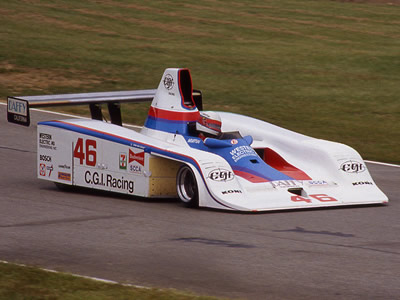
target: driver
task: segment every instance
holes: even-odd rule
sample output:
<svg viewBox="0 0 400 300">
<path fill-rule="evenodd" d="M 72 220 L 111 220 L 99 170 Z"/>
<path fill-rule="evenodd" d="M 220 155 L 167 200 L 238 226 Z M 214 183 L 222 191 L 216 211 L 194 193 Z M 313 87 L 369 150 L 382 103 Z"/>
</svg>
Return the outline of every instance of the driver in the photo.
<svg viewBox="0 0 400 300">
<path fill-rule="evenodd" d="M 199 137 L 204 140 L 205 138 L 209 137 L 218 138 L 218 137 L 221 133 L 221 119 L 218 113 L 214 112 L 200 112 L 200 114 L 199 118 L 196 123 L 196 129 L 199 133 Z"/>
</svg>

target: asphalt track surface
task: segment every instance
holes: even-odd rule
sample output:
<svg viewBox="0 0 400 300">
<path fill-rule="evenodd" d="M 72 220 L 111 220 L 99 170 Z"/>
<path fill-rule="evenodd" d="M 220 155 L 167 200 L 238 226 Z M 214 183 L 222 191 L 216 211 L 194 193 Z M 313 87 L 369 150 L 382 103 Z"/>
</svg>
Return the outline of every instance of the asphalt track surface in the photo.
<svg viewBox="0 0 400 300">
<path fill-rule="evenodd" d="M 60 119 L 60 116 L 39 112 L 32 112 L 32 125 L 28 128 L 6 122 L 6 106 L 0 104 L 0 192 L 0 260 L 26 264 L 137 285 L 185 290 L 201 294 L 244 299 L 400 299 L 400 168 L 368 164 L 369 169 L 377 183 L 390 199 L 389 205 L 249 214 L 200 209 L 187 209 L 175 200 L 145 200 L 86 192 L 67 192 L 58 190 L 53 183 L 36 179 L 36 124 L 38 120 Z"/>
</svg>

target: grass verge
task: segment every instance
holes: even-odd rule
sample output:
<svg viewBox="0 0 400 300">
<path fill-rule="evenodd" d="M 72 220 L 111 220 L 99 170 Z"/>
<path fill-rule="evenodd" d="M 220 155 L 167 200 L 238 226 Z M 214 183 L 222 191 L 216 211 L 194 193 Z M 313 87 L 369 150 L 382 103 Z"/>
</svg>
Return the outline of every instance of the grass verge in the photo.
<svg viewBox="0 0 400 300">
<path fill-rule="evenodd" d="M 59 273 L 47 271 L 33 267 L 0 262 L 0 299 L 14 300 L 27 299 L 33 300 L 54 299 L 64 300 L 83 299 L 88 300 L 135 299 L 148 300 L 152 299 L 167 300 L 171 299 L 184 300 L 215 300 L 218 298 L 203 296 L 198 296 L 173 290 L 165 290 L 149 288 L 140 288 L 118 284 L 106 283 L 86 278 L 79 277 L 63 273 Z"/>
<path fill-rule="evenodd" d="M 400 108 L 398 96 L 400 92 L 400 35 L 399 28 L 400 7 L 397 0 L 388 5 L 383 1 L 331 1 L 325 0 L 239 1 L 201 0 L 194 2 L 165 0 L 141 1 L 90 0 L 86 1 L 36 0 L 10 0 L 0 2 L 0 36 L 2 43 L 0 50 L 0 98 L 18 94 L 38 94 L 156 88 L 164 69 L 168 67 L 186 67 L 191 69 L 195 88 L 201 89 L 204 94 L 205 109 L 239 112 L 315 137 L 342 142 L 356 148 L 365 159 L 400 163 Z M 147 113 L 148 104 L 124 107 L 124 121 L 142 124 Z"/>
</svg>

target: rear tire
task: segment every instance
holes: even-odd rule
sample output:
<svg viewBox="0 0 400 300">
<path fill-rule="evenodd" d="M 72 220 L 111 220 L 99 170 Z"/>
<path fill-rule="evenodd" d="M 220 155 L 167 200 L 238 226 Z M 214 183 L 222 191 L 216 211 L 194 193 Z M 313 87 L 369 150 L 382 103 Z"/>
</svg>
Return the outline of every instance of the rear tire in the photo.
<svg viewBox="0 0 400 300">
<path fill-rule="evenodd" d="M 199 207 L 199 200 L 198 187 L 196 179 L 194 174 L 191 168 L 187 165 L 183 165 L 179 170 L 177 174 L 176 187 L 177 185 L 177 193 L 181 201 L 188 207 Z"/>
</svg>

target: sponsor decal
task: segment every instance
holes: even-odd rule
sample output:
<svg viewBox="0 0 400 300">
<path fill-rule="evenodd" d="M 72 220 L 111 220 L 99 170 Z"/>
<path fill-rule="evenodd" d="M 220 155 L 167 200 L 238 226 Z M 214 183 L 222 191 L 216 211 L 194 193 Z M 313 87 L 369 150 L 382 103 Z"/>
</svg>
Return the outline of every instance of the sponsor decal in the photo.
<svg viewBox="0 0 400 300">
<path fill-rule="evenodd" d="M 172 75 L 168 74 L 166 74 L 166 76 L 164 78 L 163 82 L 164 86 L 167 90 L 171 90 L 173 88 L 174 84 L 173 78 Z"/>
<path fill-rule="evenodd" d="M 42 176 L 46 176 L 46 165 L 42 163 L 40 163 L 39 168 L 39 175 Z"/>
<path fill-rule="evenodd" d="M 12 99 L 8 98 L 7 113 L 7 118 L 9 122 L 15 123 L 27 126 L 29 126 L 30 122 L 28 104 L 28 102 L 24 100 Z"/>
<path fill-rule="evenodd" d="M 274 188 L 290 188 L 308 186 L 326 186 L 330 184 L 327 181 L 323 180 L 280 180 L 276 181 L 272 181 L 268 183 Z"/>
<path fill-rule="evenodd" d="M 47 165 L 43 163 L 40 163 L 39 166 L 39 175 L 42 176 L 46 176 L 48 170 L 48 176 L 50 177 L 52 172 L 54 168 L 53 169 L 53 165 Z"/>
<path fill-rule="evenodd" d="M 119 169 L 124 170 L 128 169 L 127 168 L 127 156 L 125 152 L 121 152 L 120 154 L 119 152 Z"/>
<path fill-rule="evenodd" d="M 233 172 L 230 171 L 225 169 L 219 168 L 221 169 L 216 169 L 211 171 L 208 175 L 208 178 L 212 179 L 210 180 L 221 182 L 221 181 L 225 182 L 228 181 L 233 180 L 234 176 Z"/>
<path fill-rule="evenodd" d="M 29 124 L 29 119 L 27 117 L 15 114 L 12 115 L 12 121 L 15 123 L 22 124 L 26 125 L 24 124 Z"/>
<path fill-rule="evenodd" d="M 49 172 L 48 176 L 50 177 L 53 170 L 53 165 L 49 166 L 46 167 Z"/>
<path fill-rule="evenodd" d="M 43 133 L 39 133 L 39 147 L 42 148 L 53 150 L 55 150 L 57 149 L 55 141 L 52 140 L 52 136 L 51 134 Z"/>
<path fill-rule="evenodd" d="M 143 150 L 139 150 L 139 152 L 135 152 L 131 149 L 129 149 L 129 154 L 128 158 L 129 166 L 128 168 L 131 173 L 141 174 L 142 173 L 142 169 L 144 166 L 144 152 Z"/>
<path fill-rule="evenodd" d="M 132 173 L 141 173 L 142 171 L 142 170 L 141 166 L 132 164 L 130 164 L 129 167 L 129 171 Z"/>
<path fill-rule="evenodd" d="M 249 146 L 238 146 L 240 147 L 236 147 L 234 150 L 230 151 L 230 153 L 232 157 L 232 159 L 236 162 L 241 159 L 248 156 L 254 156 L 258 157 L 258 156 L 254 150 Z"/>
<path fill-rule="evenodd" d="M 242 194 L 242 192 L 243 191 L 239 190 L 233 189 L 235 190 L 228 190 L 220 192 L 224 195 L 227 194 Z"/>
<path fill-rule="evenodd" d="M 142 149 L 144 150 L 146 148 L 142 145 L 140 145 L 135 143 L 131 143 L 130 146 L 131 147 Z"/>
<path fill-rule="evenodd" d="M 51 162 L 52 160 L 51 156 L 47 155 L 41 155 L 43 154 L 39 155 L 39 157 L 40 161 Z"/>
<path fill-rule="evenodd" d="M 352 184 L 353 186 L 368 185 L 373 185 L 373 183 L 369 181 L 362 181 L 358 182 L 353 182 Z"/>
<path fill-rule="evenodd" d="M 135 161 L 144 166 L 144 151 L 143 151 L 136 153 L 129 149 L 129 163 L 135 162 Z"/>
<path fill-rule="evenodd" d="M 350 160 L 341 164 L 340 169 L 341 170 L 347 173 L 361 173 L 365 171 L 366 170 L 366 166 L 362 163 L 358 161 L 354 160 Z"/>
<path fill-rule="evenodd" d="M 27 102 L 25 101 L 14 99 L 8 99 L 8 112 L 16 114 L 27 117 Z"/>
<path fill-rule="evenodd" d="M 63 165 L 58 165 L 58 168 L 70 170 L 68 169 L 71 169 L 71 166 L 65 164 Z"/>
<path fill-rule="evenodd" d="M 71 181 L 71 175 L 70 173 L 62 172 L 58 172 L 58 179 L 62 180 Z"/>
<path fill-rule="evenodd" d="M 87 184 L 98 185 L 126 191 L 130 193 L 134 193 L 134 181 L 126 179 L 122 176 L 123 177 L 116 177 L 111 174 L 87 171 L 86 170 L 84 177 L 84 179 Z"/>
<path fill-rule="evenodd" d="M 200 143 L 201 140 L 200 139 L 190 138 L 186 141 L 189 143 L 201 144 Z"/>
</svg>

